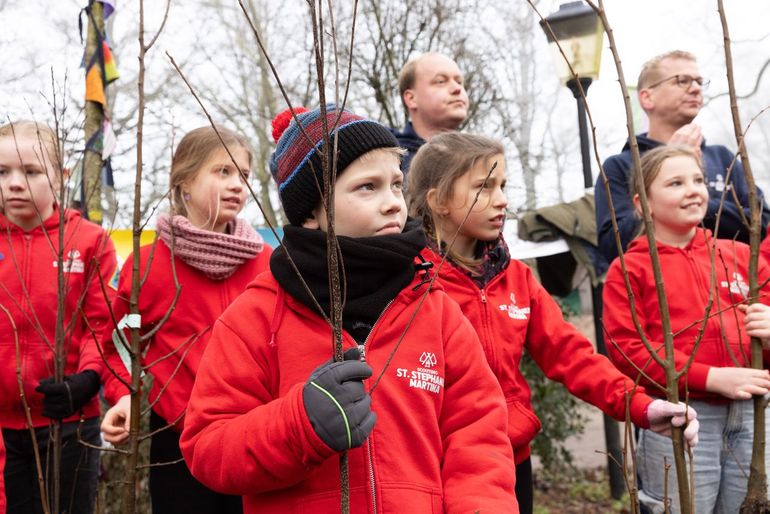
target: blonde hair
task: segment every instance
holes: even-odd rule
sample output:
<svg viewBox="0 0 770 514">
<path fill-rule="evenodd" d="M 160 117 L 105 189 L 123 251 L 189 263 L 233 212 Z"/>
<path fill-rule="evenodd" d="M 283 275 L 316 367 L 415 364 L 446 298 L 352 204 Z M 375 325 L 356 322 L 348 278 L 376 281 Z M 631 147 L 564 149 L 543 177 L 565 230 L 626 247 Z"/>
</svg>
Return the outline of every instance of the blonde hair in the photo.
<svg viewBox="0 0 770 514">
<path fill-rule="evenodd" d="M 236 147 L 242 148 L 247 152 L 250 167 L 252 160 L 252 152 L 247 140 L 242 136 L 224 127 L 216 126 L 216 132 L 212 126 L 204 126 L 189 131 L 179 143 L 173 156 L 170 175 L 171 214 L 187 216 L 187 209 L 185 200 L 183 196 L 183 185 L 194 179 L 201 166 L 210 156 L 214 152 L 223 148 L 222 141 L 231 152 Z"/>
<path fill-rule="evenodd" d="M 18 120 L 0 126 L 0 138 L 8 137 L 17 140 L 23 137 L 34 139 L 41 144 L 45 144 L 48 152 L 48 164 L 54 167 L 56 171 L 56 178 L 60 179 L 62 175 L 63 167 L 62 153 L 59 139 L 57 134 L 51 127 L 46 124 L 29 120 Z"/>
<path fill-rule="evenodd" d="M 692 158 L 697 164 L 703 174 L 701 161 L 697 153 L 689 147 L 676 145 L 663 145 L 646 152 L 641 159 L 641 173 L 634 173 L 630 184 L 632 197 L 639 194 L 642 189 L 648 194 L 650 186 L 658 175 L 664 162 L 670 158 L 682 156 Z"/>
<path fill-rule="evenodd" d="M 696 163 L 703 174 L 703 169 L 699 155 L 689 147 L 676 145 L 663 145 L 646 152 L 641 159 L 641 173 L 633 173 L 630 183 L 630 193 L 632 198 L 644 190 L 647 197 L 649 194 L 649 189 L 652 183 L 658 175 L 664 162 L 668 159 L 681 156 L 692 158 Z M 643 222 L 634 236 L 637 237 L 646 233 L 646 228 Z M 641 214 L 637 210 L 636 216 L 641 218 Z"/>
<path fill-rule="evenodd" d="M 369 162 L 373 159 L 390 156 L 396 159 L 400 165 L 401 160 L 406 153 L 405 149 L 398 147 L 380 147 L 369 151 L 363 154 L 359 157 L 362 162 Z M 341 175 L 344 170 L 337 170 L 337 179 Z"/>
<path fill-rule="evenodd" d="M 489 160 L 496 156 L 504 153 L 504 148 L 499 141 L 484 136 L 454 132 L 448 132 L 437 135 L 421 147 L 411 162 L 408 178 L 407 195 L 409 215 L 416 218 L 421 218 L 426 235 L 441 244 L 436 228 L 440 216 L 431 210 L 428 200 L 428 191 L 435 190 L 435 202 L 442 205 L 451 199 L 455 182 L 471 170 L 479 162 L 490 164 Z M 478 263 L 471 261 L 458 255 L 449 248 L 446 253 L 457 263 L 469 270 Z"/>
<path fill-rule="evenodd" d="M 637 83 L 637 92 L 645 88 L 650 84 L 654 83 L 664 78 L 660 76 L 660 66 L 662 61 L 670 59 L 678 59 L 696 62 L 697 60 L 695 55 L 689 52 L 680 50 L 673 50 L 656 56 L 644 63 L 640 72 Z"/>
</svg>

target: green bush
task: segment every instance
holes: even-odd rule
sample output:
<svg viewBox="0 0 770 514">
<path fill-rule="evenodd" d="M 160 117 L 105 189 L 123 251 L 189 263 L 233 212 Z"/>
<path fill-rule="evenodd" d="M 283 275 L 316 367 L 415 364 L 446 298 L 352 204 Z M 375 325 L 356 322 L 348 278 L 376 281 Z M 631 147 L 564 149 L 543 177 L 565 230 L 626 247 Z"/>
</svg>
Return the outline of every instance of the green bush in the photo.
<svg viewBox="0 0 770 514">
<path fill-rule="evenodd" d="M 533 407 L 543 427 L 532 443 L 532 452 L 539 457 L 545 472 L 552 475 L 574 471 L 573 456 L 565 445 L 566 439 L 572 436 L 582 434 L 586 420 L 580 409 L 581 401 L 570 394 L 564 386 L 548 379 L 526 351 L 524 352 L 520 367 L 532 391 L 532 401 Z M 579 314 L 580 308 L 576 290 L 564 300 L 557 299 L 565 316 Z"/>
</svg>

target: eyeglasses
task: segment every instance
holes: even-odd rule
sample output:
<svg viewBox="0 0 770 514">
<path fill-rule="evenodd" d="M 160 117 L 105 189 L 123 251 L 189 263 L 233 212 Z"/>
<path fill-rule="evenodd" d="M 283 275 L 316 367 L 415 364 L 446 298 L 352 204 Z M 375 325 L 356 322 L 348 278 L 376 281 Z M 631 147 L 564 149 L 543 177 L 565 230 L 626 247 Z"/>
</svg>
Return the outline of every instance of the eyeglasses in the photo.
<svg viewBox="0 0 770 514">
<path fill-rule="evenodd" d="M 688 91 L 694 81 L 698 84 L 701 90 L 706 90 L 710 84 L 710 80 L 699 77 L 692 77 L 688 75 L 678 75 L 678 74 L 666 78 L 659 81 L 646 87 L 646 89 L 651 89 L 673 79 L 674 79 L 677 86 Z"/>
</svg>

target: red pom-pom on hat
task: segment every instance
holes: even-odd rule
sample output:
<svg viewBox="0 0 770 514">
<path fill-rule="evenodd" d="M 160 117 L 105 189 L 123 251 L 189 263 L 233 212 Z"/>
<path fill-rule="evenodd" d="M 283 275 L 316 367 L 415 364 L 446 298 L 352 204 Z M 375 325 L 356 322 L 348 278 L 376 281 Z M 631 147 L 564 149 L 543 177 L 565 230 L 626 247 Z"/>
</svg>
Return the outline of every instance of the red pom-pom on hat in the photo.
<svg viewBox="0 0 770 514">
<path fill-rule="evenodd" d="M 275 143 L 277 143 L 286 129 L 289 125 L 293 118 L 292 112 L 292 108 L 288 108 L 283 111 L 274 117 L 272 121 L 272 135 Z M 295 115 L 305 112 L 309 110 L 300 106 L 296 106 L 293 111 Z"/>
</svg>

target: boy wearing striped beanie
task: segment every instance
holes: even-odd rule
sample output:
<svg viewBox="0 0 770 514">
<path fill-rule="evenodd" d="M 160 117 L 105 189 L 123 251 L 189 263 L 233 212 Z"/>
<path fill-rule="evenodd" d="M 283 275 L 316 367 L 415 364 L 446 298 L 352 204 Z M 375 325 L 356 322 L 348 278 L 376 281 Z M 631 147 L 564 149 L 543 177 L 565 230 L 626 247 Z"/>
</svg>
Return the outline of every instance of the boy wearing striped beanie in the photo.
<svg viewBox="0 0 770 514">
<path fill-rule="evenodd" d="M 315 224 L 325 222 L 325 216 L 316 216 L 324 211 L 322 206 L 323 170 L 321 158 L 324 124 L 329 132 L 329 143 L 337 148 L 336 161 L 336 180 L 340 180 L 350 166 L 355 174 L 362 170 L 384 170 L 393 183 L 394 189 L 399 191 L 404 177 L 393 170 L 392 163 L 398 168 L 403 152 L 389 129 L 378 123 L 358 116 L 348 111 L 340 111 L 329 105 L 324 117 L 319 109 L 308 111 L 302 107 L 294 109 L 295 119 L 289 108 L 273 119 L 273 136 L 278 146 L 270 161 L 270 169 L 278 188 L 280 198 L 289 223 L 295 226 L 304 226 L 308 219 L 316 221 L 309 228 L 317 228 Z M 406 216 L 405 208 L 386 221 L 398 221 L 402 229 Z M 357 237 L 376 234 L 346 234 L 335 226 L 337 234 Z M 335 188 L 335 194 L 344 196 L 348 192 L 341 188 Z"/>
<path fill-rule="evenodd" d="M 414 264 L 426 242 L 420 227 L 404 229 L 406 209 L 401 189 L 400 152 L 390 130 L 375 122 L 329 105 L 324 119 L 320 110 L 285 112 L 273 121 L 277 147 L 270 164 L 289 223 L 284 229 L 283 245 L 271 256 L 270 273 L 263 273 L 232 304 L 215 325 L 189 402 L 181 446 L 193 475 L 210 488 L 244 496 L 244 512 L 340 511 L 340 454 L 348 452 L 350 512 L 519 512 L 514 493 L 513 455 L 506 430 L 507 412 L 504 396 L 485 359 L 475 331 L 458 307 L 441 289 L 429 289 L 428 270 Z M 336 168 L 333 221 L 338 244 L 339 277 L 343 299 L 342 313 L 344 360 L 333 363 L 326 236 L 329 227 L 322 199 L 323 170 L 321 164 L 324 124 L 328 127 Z"/>
</svg>

